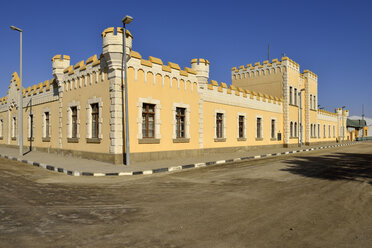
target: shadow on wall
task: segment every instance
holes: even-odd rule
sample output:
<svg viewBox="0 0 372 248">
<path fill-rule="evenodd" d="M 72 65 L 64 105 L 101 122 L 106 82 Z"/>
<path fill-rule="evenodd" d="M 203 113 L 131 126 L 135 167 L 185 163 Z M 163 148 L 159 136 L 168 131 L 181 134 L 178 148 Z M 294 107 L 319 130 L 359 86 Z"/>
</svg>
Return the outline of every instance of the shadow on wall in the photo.
<svg viewBox="0 0 372 248">
<path fill-rule="evenodd" d="M 343 153 L 337 153 L 318 157 L 300 157 L 295 160 L 289 160 L 285 162 L 291 165 L 281 171 L 286 171 L 297 175 L 328 180 L 345 180 L 358 181 L 362 182 L 367 181 L 372 185 L 372 154 Z"/>
</svg>

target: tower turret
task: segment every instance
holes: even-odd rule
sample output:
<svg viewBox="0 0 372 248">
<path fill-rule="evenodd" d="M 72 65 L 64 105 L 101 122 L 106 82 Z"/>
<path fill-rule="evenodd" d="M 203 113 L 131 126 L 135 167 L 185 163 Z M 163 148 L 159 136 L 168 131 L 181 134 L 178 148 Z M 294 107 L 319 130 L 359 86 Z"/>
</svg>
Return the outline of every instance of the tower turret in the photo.
<svg viewBox="0 0 372 248">
<path fill-rule="evenodd" d="M 103 31 L 101 35 L 103 40 L 103 54 L 107 64 L 110 70 L 121 69 L 122 65 L 123 43 L 123 28 L 117 26 L 116 33 L 114 27 L 109 27 Z M 133 37 L 130 32 L 126 30 L 126 49 L 127 62 L 130 58 L 130 53 L 132 49 L 132 43 Z"/>
<path fill-rule="evenodd" d="M 209 66 L 210 62 L 208 60 L 200 58 L 198 63 L 198 59 L 192 59 L 191 62 L 191 66 L 197 73 L 196 77 L 197 77 L 199 86 L 200 85 L 207 84 L 207 82 L 209 78 Z"/>
<path fill-rule="evenodd" d="M 64 69 L 70 66 L 70 56 L 66 55 L 63 55 L 63 56 L 59 54 L 60 55 L 55 55 L 52 59 L 52 66 L 53 70 L 52 74 L 56 79 L 59 86 L 62 81 L 63 83 L 64 72 L 63 74 Z"/>
</svg>

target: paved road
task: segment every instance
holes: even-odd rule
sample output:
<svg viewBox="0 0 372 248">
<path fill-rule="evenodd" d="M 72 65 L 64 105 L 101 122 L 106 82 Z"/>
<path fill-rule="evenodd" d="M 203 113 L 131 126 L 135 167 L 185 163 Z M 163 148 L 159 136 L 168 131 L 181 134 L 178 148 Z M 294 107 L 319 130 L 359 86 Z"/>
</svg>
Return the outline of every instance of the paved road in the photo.
<svg viewBox="0 0 372 248">
<path fill-rule="evenodd" d="M 310 152 L 303 154 L 224 165 L 219 165 L 182 172 L 147 176 L 94 178 L 90 177 L 73 177 L 44 170 L 12 161 L 0 159 L 0 247 L 218 247 L 372 247 L 372 142 L 346 147 Z"/>
</svg>

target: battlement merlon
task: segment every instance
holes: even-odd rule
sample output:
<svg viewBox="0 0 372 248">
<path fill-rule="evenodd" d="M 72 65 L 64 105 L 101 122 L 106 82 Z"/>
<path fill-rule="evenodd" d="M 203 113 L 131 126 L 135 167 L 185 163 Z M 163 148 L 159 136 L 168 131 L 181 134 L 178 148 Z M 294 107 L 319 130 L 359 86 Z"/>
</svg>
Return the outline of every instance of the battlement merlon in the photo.
<svg viewBox="0 0 372 248">
<path fill-rule="evenodd" d="M 191 67 L 197 74 L 196 76 L 198 80 L 198 84 L 200 85 L 204 84 L 208 84 L 209 74 L 209 67 L 210 63 L 208 60 L 200 58 L 201 59 L 192 59 L 191 62 Z"/>
<path fill-rule="evenodd" d="M 116 28 L 116 34 L 114 27 L 109 27 L 103 31 L 101 35 L 103 44 L 103 54 L 109 68 L 116 69 L 122 69 L 123 42 L 123 28 L 119 27 Z M 126 30 L 126 48 L 125 50 L 127 58 L 127 62 L 130 58 L 130 53 L 132 49 L 132 43 L 133 37 L 129 30 Z"/>
</svg>

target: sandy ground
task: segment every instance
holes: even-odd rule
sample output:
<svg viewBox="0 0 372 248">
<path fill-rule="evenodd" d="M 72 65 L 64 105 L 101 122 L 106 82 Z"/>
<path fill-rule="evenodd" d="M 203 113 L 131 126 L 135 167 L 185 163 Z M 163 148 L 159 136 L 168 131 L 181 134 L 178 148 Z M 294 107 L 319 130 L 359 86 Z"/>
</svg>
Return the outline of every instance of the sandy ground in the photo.
<svg viewBox="0 0 372 248">
<path fill-rule="evenodd" d="M 95 178 L 91 177 L 74 177 L 56 173 L 0 158 L 0 247 L 269 247 L 372 247 L 372 142 L 346 147 L 310 152 L 303 154 L 258 160 L 232 164 L 214 166 L 182 172 L 145 176 Z"/>
</svg>

